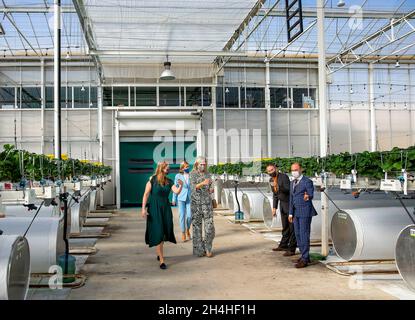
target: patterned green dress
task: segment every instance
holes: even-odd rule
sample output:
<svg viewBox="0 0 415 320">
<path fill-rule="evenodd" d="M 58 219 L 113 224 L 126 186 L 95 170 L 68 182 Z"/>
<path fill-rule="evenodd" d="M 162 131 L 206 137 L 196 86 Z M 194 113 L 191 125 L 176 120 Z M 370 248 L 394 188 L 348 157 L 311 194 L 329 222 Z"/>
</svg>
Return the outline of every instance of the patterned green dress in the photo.
<svg viewBox="0 0 415 320">
<path fill-rule="evenodd" d="M 173 217 L 170 203 L 168 198 L 173 184 L 172 180 L 168 179 L 168 183 L 164 186 L 159 184 L 156 177 L 154 175 L 150 180 L 152 187 L 150 197 L 149 204 L 145 237 L 146 244 L 150 247 L 156 246 L 165 241 L 176 243 L 173 224 Z"/>
</svg>

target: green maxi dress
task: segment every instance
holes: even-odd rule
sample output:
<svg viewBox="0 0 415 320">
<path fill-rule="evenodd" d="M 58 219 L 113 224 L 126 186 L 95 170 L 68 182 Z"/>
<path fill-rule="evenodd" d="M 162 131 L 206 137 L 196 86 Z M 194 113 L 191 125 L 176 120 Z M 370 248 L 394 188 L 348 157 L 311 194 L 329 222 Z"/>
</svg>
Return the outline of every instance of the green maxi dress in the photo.
<svg viewBox="0 0 415 320">
<path fill-rule="evenodd" d="M 154 175 L 150 180 L 152 187 L 150 197 L 146 227 L 145 240 L 149 247 L 158 246 L 161 242 L 168 241 L 174 243 L 176 243 L 173 224 L 173 217 L 170 203 L 168 198 L 173 184 L 174 184 L 172 180 L 168 179 L 168 183 L 164 186 L 159 184 L 156 177 Z"/>
</svg>

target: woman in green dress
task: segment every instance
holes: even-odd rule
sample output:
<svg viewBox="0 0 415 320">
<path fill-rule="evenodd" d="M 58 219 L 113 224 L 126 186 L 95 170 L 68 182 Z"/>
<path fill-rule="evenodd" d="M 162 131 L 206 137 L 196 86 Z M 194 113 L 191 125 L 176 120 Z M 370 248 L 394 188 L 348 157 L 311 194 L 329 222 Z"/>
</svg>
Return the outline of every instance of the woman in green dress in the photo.
<svg viewBox="0 0 415 320">
<path fill-rule="evenodd" d="M 168 198 L 171 191 L 178 195 L 181 192 L 183 184 L 182 180 L 178 180 L 178 186 L 174 185 L 173 181 L 167 177 L 169 170 L 169 164 L 165 161 L 158 163 L 157 168 L 155 173 L 146 184 L 145 190 L 142 202 L 142 217 L 147 219 L 145 239 L 150 248 L 156 246 L 157 258 L 160 262 L 160 269 L 166 269 L 167 267 L 164 261 L 163 245 L 166 240 L 176 244 L 176 240 L 174 235 L 173 220 L 171 206 Z M 150 195 L 149 208 L 147 208 L 147 202 Z"/>
</svg>

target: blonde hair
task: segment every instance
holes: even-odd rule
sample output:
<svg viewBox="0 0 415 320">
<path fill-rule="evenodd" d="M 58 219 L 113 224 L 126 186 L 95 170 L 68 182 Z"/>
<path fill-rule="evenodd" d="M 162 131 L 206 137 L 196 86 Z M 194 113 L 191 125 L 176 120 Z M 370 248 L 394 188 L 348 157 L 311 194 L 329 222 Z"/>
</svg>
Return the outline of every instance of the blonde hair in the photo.
<svg viewBox="0 0 415 320">
<path fill-rule="evenodd" d="M 167 175 L 165 174 L 164 169 L 170 164 L 166 161 L 160 161 L 162 162 L 158 162 L 156 170 L 154 175 L 152 176 L 155 177 L 160 185 L 167 185 L 168 181 Z"/>
<path fill-rule="evenodd" d="M 181 164 L 179 169 L 179 173 L 183 174 L 184 172 L 184 167 L 189 165 L 189 164 L 188 162 L 184 160 Z"/>
<path fill-rule="evenodd" d="M 201 156 L 200 156 L 198 157 L 197 157 L 193 166 L 193 170 L 191 171 L 195 171 L 198 170 L 198 169 L 200 162 L 205 162 L 207 167 L 207 161 L 205 157 Z"/>
</svg>

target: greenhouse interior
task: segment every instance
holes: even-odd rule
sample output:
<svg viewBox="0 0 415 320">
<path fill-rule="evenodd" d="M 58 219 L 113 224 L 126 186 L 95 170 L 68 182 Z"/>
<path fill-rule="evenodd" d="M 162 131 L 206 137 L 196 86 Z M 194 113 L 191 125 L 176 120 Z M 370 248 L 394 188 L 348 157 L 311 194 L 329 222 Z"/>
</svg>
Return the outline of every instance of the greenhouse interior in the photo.
<svg viewBox="0 0 415 320">
<path fill-rule="evenodd" d="M 209 0 L 154 1 L 98 0 L 1 0 L 0 29 L 0 300 L 415 300 L 415 0 Z"/>
</svg>

